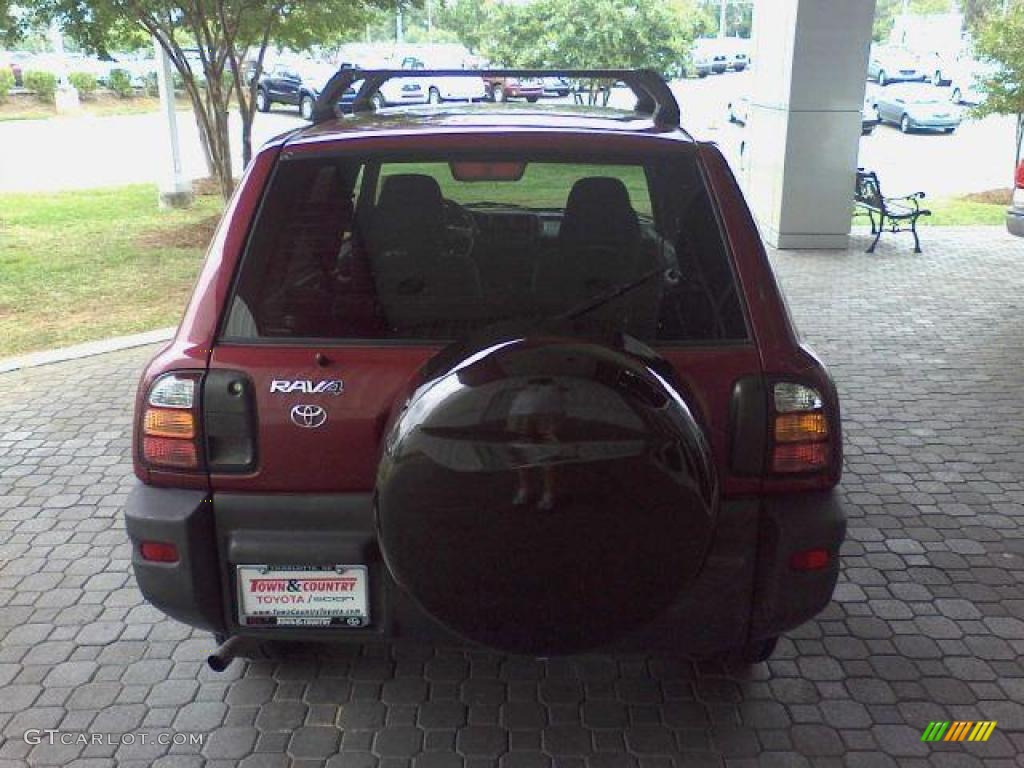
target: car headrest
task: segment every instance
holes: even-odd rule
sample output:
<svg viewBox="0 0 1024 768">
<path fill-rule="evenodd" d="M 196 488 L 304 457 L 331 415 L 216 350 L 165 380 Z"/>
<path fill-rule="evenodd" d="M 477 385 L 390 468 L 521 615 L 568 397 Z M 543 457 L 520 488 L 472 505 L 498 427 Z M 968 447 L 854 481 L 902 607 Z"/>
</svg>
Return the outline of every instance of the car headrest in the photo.
<svg viewBox="0 0 1024 768">
<path fill-rule="evenodd" d="M 444 236 L 444 214 L 443 199 L 439 184 L 433 177 L 422 174 L 398 174 L 384 178 L 376 208 L 375 227 L 377 237 L 386 244 L 393 244 L 399 241 L 407 242 L 408 238 L 413 238 L 421 243 L 435 244 Z"/>
<path fill-rule="evenodd" d="M 621 180 L 613 177 L 587 177 L 578 180 L 571 189 L 563 217 L 559 235 L 561 241 L 571 243 L 606 243 L 610 245 L 622 245 L 634 242 L 639 238 L 639 226 L 637 216 L 631 204 L 627 189 Z"/>
</svg>

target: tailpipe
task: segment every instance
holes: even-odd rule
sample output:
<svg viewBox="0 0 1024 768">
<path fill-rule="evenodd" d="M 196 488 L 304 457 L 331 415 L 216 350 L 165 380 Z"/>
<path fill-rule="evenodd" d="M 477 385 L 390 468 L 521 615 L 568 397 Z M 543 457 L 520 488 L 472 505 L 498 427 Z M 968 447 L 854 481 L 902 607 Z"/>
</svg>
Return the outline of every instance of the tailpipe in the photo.
<svg viewBox="0 0 1024 768">
<path fill-rule="evenodd" d="M 238 636 L 234 636 L 229 638 L 224 642 L 211 654 L 207 658 L 207 663 L 210 669 L 216 672 L 222 672 L 226 670 L 231 663 L 240 653 L 243 649 L 244 639 Z"/>
</svg>

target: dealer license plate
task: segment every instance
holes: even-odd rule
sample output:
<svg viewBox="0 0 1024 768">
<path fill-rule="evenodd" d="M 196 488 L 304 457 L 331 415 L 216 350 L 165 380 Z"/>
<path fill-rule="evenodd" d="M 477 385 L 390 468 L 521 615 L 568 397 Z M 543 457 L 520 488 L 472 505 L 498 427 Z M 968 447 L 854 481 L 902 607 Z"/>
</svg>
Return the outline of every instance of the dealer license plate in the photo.
<svg viewBox="0 0 1024 768">
<path fill-rule="evenodd" d="M 362 565 L 310 566 L 250 565 L 237 565 L 237 580 L 239 592 L 239 621 L 244 626 L 364 627 L 369 624 L 368 585 L 367 567 Z"/>
</svg>

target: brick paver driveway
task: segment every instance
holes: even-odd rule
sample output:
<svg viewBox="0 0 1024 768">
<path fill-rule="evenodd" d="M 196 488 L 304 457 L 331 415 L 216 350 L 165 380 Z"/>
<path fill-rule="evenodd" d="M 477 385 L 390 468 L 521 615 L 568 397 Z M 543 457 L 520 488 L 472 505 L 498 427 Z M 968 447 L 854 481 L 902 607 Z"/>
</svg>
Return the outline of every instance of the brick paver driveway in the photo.
<svg viewBox="0 0 1024 768">
<path fill-rule="evenodd" d="M 406 644 L 365 646 L 280 662 L 236 663 L 221 676 L 202 668 L 211 639 L 166 619 L 143 603 L 133 585 L 119 510 L 133 481 L 128 460 L 131 394 L 148 348 L 0 376 L 0 765 L 276 766 L 289 764 L 395 768 L 544 768 L 668 768 L 672 765 L 787 766 L 1024 766 L 1024 446 L 1024 245 L 995 230 L 928 230 L 924 256 L 913 256 L 905 239 L 886 237 L 879 253 L 787 253 L 775 257 L 799 323 L 831 364 L 844 399 L 847 463 L 842 487 L 851 519 L 843 575 L 834 604 L 816 621 L 785 638 L 771 663 L 737 671 L 713 664 L 633 657 L 538 660 L 430 649 Z M 919 736 L 930 720 L 998 720 L 989 743 L 924 744 Z M 100 744 L 25 744 L 28 728 L 124 735 Z M 206 734 L 203 746 L 140 743 L 170 731 Z"/>
</svg>

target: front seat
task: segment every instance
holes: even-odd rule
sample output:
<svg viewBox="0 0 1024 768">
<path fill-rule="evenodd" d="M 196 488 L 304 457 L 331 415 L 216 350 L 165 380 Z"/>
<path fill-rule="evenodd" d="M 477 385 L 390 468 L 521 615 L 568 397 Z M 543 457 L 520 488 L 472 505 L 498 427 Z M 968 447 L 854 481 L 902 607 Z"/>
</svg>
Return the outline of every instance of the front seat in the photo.
<svg viewBox="0 0 1024 768">
<path fill-rule="evenodd" d="M 656 265 L 642 245 L 640 224 L 626 188 L 620 179 L 612 177 L 587 177 L 578 180 L 571 189 L 560 225 L 557 252 L 539 264 L 534 274 L 534 293 L 545 303 L 568 309 L 640 276 Z M 652 336 L 656 330 L 661 281 L 654 277 L 649 284 L 634 290 L 586 316 L 610 330 L 622 330 L 642 338 Z"/>
<path fill-rule="evenodd" d="M 454 254 L 447 248 L 444 203 L 439 185 L 433 177 L 421 174 L 400 174 L 385 177 L 372 218 L 369 258 L 374 277 L 379 302 L 389 325 L 395 335 L 416 337 L 449 336 L 458 331 L 454 324 L 480 311 L 481 287 L 477 267 L 468 255 Z"/>
</svg>

